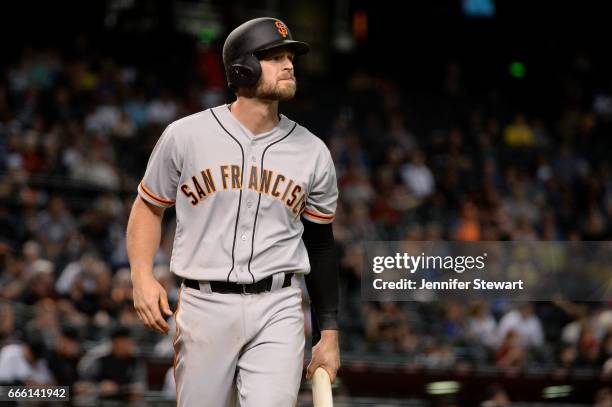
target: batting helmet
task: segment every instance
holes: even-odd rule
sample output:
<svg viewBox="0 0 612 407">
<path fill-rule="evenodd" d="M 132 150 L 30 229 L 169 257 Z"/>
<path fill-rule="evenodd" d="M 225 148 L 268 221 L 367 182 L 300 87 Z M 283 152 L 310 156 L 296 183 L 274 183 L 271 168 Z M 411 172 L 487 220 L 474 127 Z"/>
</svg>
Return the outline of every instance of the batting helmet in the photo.
<svg viewBox="0 0 612 407">
<path fill-rule="evenodd" d="M 251 87 L 256 84 L 261 74 L 261 67 L 256 53 L 282 46 L 290 46 L 296 55 L 306 54 L 311 47 L 306 43 L 293 40 L 291 33 L 286 25 L 280 20 L 268 17 L 263 17 L 250 20 L 237 27 L 228 36 L 223 47 L 223 59 L 229 88 Z"/>
</svg>

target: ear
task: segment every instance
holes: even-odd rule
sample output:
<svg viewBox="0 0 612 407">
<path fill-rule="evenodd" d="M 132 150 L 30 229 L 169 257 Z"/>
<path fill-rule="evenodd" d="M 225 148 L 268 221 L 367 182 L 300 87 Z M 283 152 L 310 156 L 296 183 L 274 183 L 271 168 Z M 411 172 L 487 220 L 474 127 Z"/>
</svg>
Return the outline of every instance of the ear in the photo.
<svg viewBox="0 0 612 407">
<path fill-rule="evenodd" d="M 254 86 L 257 82 L 261 74 L 261 68 L 258 59 L 253 55 L 247 55 L 238 59 L 232 64 L 230 65 L 228 74 L 229 74 L 231 78 L 230 82 L 237 87 L 241 88 L 244 87 L 248 88 Z"/>
<path fill-rule="evenodd" d="M 240 83 L 249 82 L 254 75 L 254 71 L 250 66 L 242 64 L 236 63 L 231 66 L 231 68 L 235 77 Z"/>
</svg>

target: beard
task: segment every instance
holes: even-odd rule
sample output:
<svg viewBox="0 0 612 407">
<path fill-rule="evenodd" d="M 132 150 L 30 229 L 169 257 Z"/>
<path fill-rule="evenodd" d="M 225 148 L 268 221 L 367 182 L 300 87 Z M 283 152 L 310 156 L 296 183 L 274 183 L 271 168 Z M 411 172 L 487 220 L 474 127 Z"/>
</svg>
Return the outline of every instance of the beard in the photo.
<svg viewBox="0 0 612 407">
<path fill-rule="evenodd" d="M 255 97 L 262 100 L 281 101 L 289 100 L 293 98 L 296 92 L 297 86 L 297 81 L 293 77 L 293 81 L 285 80 L 278 80 L 274 83 L 267 82 L 259 83 L 255 90 Z"/>
</svg>

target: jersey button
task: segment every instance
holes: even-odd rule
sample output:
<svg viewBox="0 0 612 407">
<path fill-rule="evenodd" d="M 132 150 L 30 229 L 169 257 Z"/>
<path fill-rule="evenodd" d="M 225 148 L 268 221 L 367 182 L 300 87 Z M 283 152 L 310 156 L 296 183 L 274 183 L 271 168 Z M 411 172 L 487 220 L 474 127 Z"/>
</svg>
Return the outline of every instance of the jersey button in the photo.
<svg viewBox="0 0 612 407">
<path fill-rule="evenodd" d="M 247 207 L 250 208 L 252 207 L 252 202 L 250 201 L 247 202 Z"/>
<path fill-rule="evenodd" d="M 256 157 L 254 156 L 251 157 L 252 162 L 256 162 Z"/>
<path fill-rule="evenodd" d="M 246 241 L 247 237 L 247 236 L 243 234 L 241 237 L 241 239 L 242 241 Z"/>
</svg>

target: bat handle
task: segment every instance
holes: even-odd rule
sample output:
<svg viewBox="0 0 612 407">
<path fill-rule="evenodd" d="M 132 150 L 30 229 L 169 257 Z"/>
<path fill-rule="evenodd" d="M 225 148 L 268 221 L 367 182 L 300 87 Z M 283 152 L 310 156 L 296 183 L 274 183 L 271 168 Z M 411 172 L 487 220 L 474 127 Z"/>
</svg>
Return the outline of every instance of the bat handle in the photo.
<svg viewBox="0 0 612 407">
<path fill-rule="evenodd" d="M 331 380 L 326 370 L 320 367 L 315 370 L 312 379 L 312 383 L 313 401 L 314 407 L 333 407 L 333 402 L 331 384 Z"/>
</svg>

